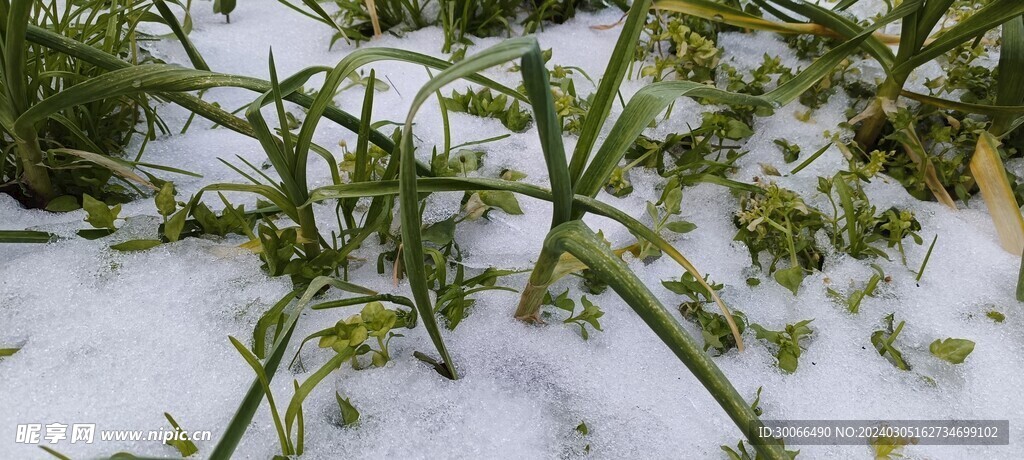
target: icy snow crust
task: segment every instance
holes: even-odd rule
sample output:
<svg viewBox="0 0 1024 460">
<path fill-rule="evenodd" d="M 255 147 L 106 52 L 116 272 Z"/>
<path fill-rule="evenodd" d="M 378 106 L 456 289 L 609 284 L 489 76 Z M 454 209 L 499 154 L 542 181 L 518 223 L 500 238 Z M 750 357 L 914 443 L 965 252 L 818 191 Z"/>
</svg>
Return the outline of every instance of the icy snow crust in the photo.
<svg viewBox="0 0 1024 460">
<path fill-rule="evenodd" d="M 874 180 L 866 190 L 879 210 L 894 205 L 915 210 L 926 240 L 940 236 L 920 286 L 898 259 L 861 261 L 831 253 L 822 272 L 807 277 L 798 297 L 751 268 L 744 245 L 731 241 L 736 199 L 723 188 L 706 184 L 685 189 L 682 214 L 699 228 L 672 241 L 697 267 L 725 286 L 723 298 L 754 321 L 772 329 L 812 317 L 815 332 L 794 375 L 782 375 L 765 345 L 746 334 L 748 349 L 714 359 L 742 394 L 751 399 L 760 385 L 765 418 L 900 419 L 982 418 L 1011 420 L 1011 445 L 986 447 L 908 447 L 904 453 L 914 458 L 1019 458 L 1024 457 L 1021 334 L 1023 317 L 1013 295 L 1018 259 L 1001 250 L 980 195 L 958 211 L 913 199 L 893 180 Z M 612 291 L 590 298 L 604 309 L 604 331 L 583 342 L 574 329 L 557 324 L 531 328 L 511 319 L 517 295 L 498 291 L 481 293 L 470 317 L 445 337 L 463 379 L 450 382 L 412 357 L 413 350 L 434 351 L 422 327 L 392 342 L 393 363 L 382 369 L 336 371 L 305 401 L 306 458 L 367 457 L 434 458 L 541 458 L 582 456 L 587 443 L 596 458 L 724 458 L 719 445 L 735 445 L 742 434 L 678 360 Z M 114 242 L 149 235 L 157 225 L 152 200 L 146 197 L 125 206 L 121 216 L 135 216 L 115 236 L 97 242 L 71 238 L 49 245 L 0 245 L 0 345 L 24 347 L 18 354 L 0 361 L 0 458 L 47 458 L 37 446 L 13 443 L 17 423 L 96 423 L 98 429 L 157 429 L 168 426 L 161 413 L 169 412 L 188 430 L 212 430 L 215 441 L 198 443 L 201 455 L 208 455 L 255 376 L 226 339 L 229 334 L 248 342 L 257 317 L 290 289 L 287 279 L 266 277 L 257 257 L 237 248 L 244 238 L 190 239 L 134 254 L 107 249 Z M 214 70 L 267 78 L 267 52 L 272 46 L 281 76 L 311 65 L 332 65 L 353 48 L 342 43 L 327 51 L 331 31 L 270 0 L 243 2 L 228 25 L 204 3 L 195 5 L 193 39 Z M 164 136 L 149 146 L 146 160 L 199 172 L 204 178 L 173 177 L 184 198 L 208 183 L 242 180 L 216 159 L 239 155 L 259 165 L 265 157 L 255 141 L 197 119 L 187 134 Z M 528 268 L 540 248 L 550 216 L 549 204 L 521 197 L 523 217 L 492 213 L 493 220 L 460 224 L 458 237 L 470 267 Z M 736 179 L 750 181 L 766 163 L 788 172 L 772 139 L 784 137 L 811 153 L 824 144 L 823 130 L 836 130 L 850 101 L 837 94 L 806 123 L 795 119 L 796 103 L 756 122 Z M 598 79 L 620 29 L 597 31 L 588 26 L 616 22 L 621 14 L 612 9 L 547 28 L 539 37 L 542 48 L 554 48 L 554 63 L 579 66 Z M 488 145 L 482 175 L 493 176 L 506 166 L 528 173 L 527 182 L 547 184 L 535 128 Z M 376 73 L 393 87 L 376 95 L 373 120 L 403 120 L 411 97 L 428 77 L 422 67 L 379 62 Z M 55 214 L 20 209 L 12 199 L 0 195 L 0 221 L 4 229 L 38 228 L 66 235 L 83 226 L 83 213 Z M 724 61 L 750 69 L 765 52 L 782 55 L 787 66 L 801 63 L 777 37 L 723 33 Z M 861 285 L 871 274 L 870 262 L 879 263 L 893 278 L 853 316 L 825 296 L 826 285 L 842 290 Z M 897 342 L 915 370 L 900 372 L 873 350 L 868 338 L 890 311 L 907 324 Z M 70 445 L 65 441 L 52 447 L 77 459 L 129 451 L 138 455 L 176 456 L 174 449 L 156 442 L 100 442 Z M 237 458 L 269 458 L 280 450 L 265 402 L 236 453 Z M 835 147 L 798 175 L 776 179 L 817 205 L 816 178 L 846 166 Z M 629 259 L 630 266 L 670 308 L 682 301 L 659 283 L 682 274 L 672 261 L 664 257 L 648 265 Z M 645 201 L 656 200 L 659 176 L 637 169 L 632 172 L 635 192 L 623 200 L 604 195 L 599 198 L 639 217 Z M 302 366 L 280 370 L 273 384 L 279 404 L 287 404 L 293 379 L 304 380 L 329 354 L 308 346 L 301 355 Z M 950 336 L 976 341 L 976 351 L 960 366 L 950 366 L 927 354 L 930 341 Z M 497 121 L 452 113 L 453 144 L 505 133 Z M 442 31 L 431 27 L 399 38 L 387 36 L 366 46 L 389 46 L 439 55 Z M 369 243 L 356 254 L 372 260 L 353 271 L 352 280 L 372 289 L 409 295 L 407 285 L 394 286 L 373 267 L 378 248 Z M 443 140 L 437 101 L 430 101 L 418 115 L 416 131 L 423 156 Z M 713 110 L 682 99 L 670 119 L 649 133 L 660 136 L 699 122 L 699 110 Z M 802 458 L 871 458 L 867 446 L 800 447 Z M 307 312 L 294 337 L 302 337 L 358 310 Z M 355 428 L 340 428 L 334 390 L 351 399 L 363 416 Z M 339 139 L 354 145 L 354 135 L 324 120 L 315 140 L 337 153 Z M 458 193 L 431 198 L 426 220 L 441 220 L 458 210 Z M 585 221 L 619 246 L 633 241 L 623 227 L 593 216 Z M 255 97 L 241 90 L 214 90 L 207 97 L 233 110 Z M 309 168 L 311 187 L 329 184 L 327 165 L 312 155 Z M 359 114 L 363 89 L 346 90 L 337 100 L 345 110 Z M 162 43 L 156 51 L 170 62 L 188 62 L 178 44 Z M 170 105 L 161 112 L 172 127 L 180 127 L 188 114 Z M 316 208 L 324 233 L 333 228 L 333 205 Z M 918 268 L 927 244 L 907 246 L 908 265 Z M 487 74 L 505 84 L 518 85 L 520 75 L 496 69 Z M 553 288 L 580 294 L 575 279 L 566 279 Z M 983 315 L 992 308 L 1007 315 L 1000 325 Z M 627 98 L 645 82 L 626 81 L 622 91 Z M 526 281 L 522 274 L 502 282 L 517 289 Z M 252 196 L 228 194 L 233 203 L 252 203 Z M 574 433 L 581 420 L 591 427 L 589 437 Z M 470 53 L 500 40 L 479 39 Z M 744 281 L 753 275 L 764 281 L 752 289 Z M 580 78 L 581 92 L 593 87 Z"/>
</svg>

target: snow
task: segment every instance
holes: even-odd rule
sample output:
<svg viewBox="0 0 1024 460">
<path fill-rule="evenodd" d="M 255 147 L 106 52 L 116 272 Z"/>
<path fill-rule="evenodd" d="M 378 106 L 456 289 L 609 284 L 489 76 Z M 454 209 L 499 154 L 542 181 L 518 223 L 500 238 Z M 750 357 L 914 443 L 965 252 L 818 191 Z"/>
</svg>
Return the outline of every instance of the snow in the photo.
<svg viewBox="0 0 1024 460">
<path fill-rule="evenodd" d="M 906 245 L 908 268 L 897 260 L 858 260 L 830 252 L 823 271 L 807 277 L 798 297 L 751 267 L 745 246 L 732 240 L 737 199 L 722 187 L 704 184 L 684 189 L 683 216 L 699 228 L 671 242 L 701 270 L 726 287 L 721 294 L 730 305 L 771 330 L 812 317 L 814 333 L 794 375 L 781 374 L 765 344 L 746 334 L 747 350 L 714 358 L 742 395 L 752 399 L 759 386 L 766 419 L 1010 419 L 1010 446 L 910 446 L 903 451 L 910 458 L 1019 458 L 1024 455 L 1023 424 L 1021 311 L 1013 295 L 1019 259 L 1001 249 L 980 195 L 957 211 L 911 198 L 894 180 L 879 178 L 865 188 L 879 210 L 893 205 L 913 210 L 923 226 L 924 246 Z M 72 237 L 85 213 L 56 214 L 20 209 L 14 200 L 0 194 L 0 225 L 5 229 L 37 228 L 68 236 L 48 245 L 0 245 L 0 346 L 23 347 L 0 364 L 0 458 L 48 458 L 37 446 L 12 442 L 17 423 L 96 423 L 99 429 L 161 429 L 167 411 L 187 430 L 212 430 L 214 441 L 197 442 L 201 455 L 209 454 L 255 375 L 227 340 L 229 334 L 247 343 L 259 315 L 291 289 L 288 279 L 265 276 L 258 258 L 238 248 L 242 237 L 188 239 L 137 253 L 120 253 L 107 246 L 154 231 L 157 215 L 149 197 L 125 205 L 121 216 L 135 216 L 109 239 L 90 241 Z M 412 356 L 413 351 L 433 352 L 424 329 L 407 330 L 391 344 L 392 363 L 382 369 L 336 371 L 305 401 L 306 458 L 365 457 L 440 458 L 573 458 L 583 456 L 586 445 L 596 458 L 724 458 L 719 445 L 735 445 L 742 435 L 700 384 L 629 308 L 612 292 L 588 297 L 604 309 L 603 331 L 583 342 L 574 328 L 555 322 L 545 327 L 526 326 L 511 318 L 518 294 L 491 290 L 480 294 L 471 315 L 445 337 L 462 378 L 448 381 Z M 339 43 L 328 51 L 331 31 L 270 0 L 243 2 L 227 24 L 204 3 L 194 5 L 192 38 L 214 70 L 267 78 L 266 57 L 271 47 L 281 76 L 311 65 L 332 65 L 355 48 Z M 186 134 L 173 134 L 149 143 L 145 161 L 187 169 L 204 176 L 173 178 L 184 198 L 207 184 L 241 179 L 216 159 L 239 155 L 258 164 L 265 160 L 257 142 L 197 119 Z M 530 268 L 550 223 L 550 204 L 520 197 L 524 216 L 492 213 L 493 219 L 461 223 L 457 237 L 468 267 Z M 784 137 L 810 154 L 825 144 L 824 131 L 836 132 L 851 101 L 837 94 L 805 123 L 794 116 L 808 109 L 796 103 L 756 122 L 735 178 L 746 181 L 761 175 L 761 163 L 789 171 L 772 139 Z M 579 66 L 598 79 L 619 31 L 589 28 L 616 22 L 621 13 L 610 9 L 547 28 L 538 36 L 543 49 L 554 48 L 553 64 Z M 528 173 L 527 183 L 548 184 L 535 129 L 485 145 L 484 177 L 509 167 Z M 375 94 L 373 120 L 404 120 L 411 98 L 428 77 L 422 67 L 382 62 L 373 66 L 392 89 Z M 783 55 L 784 65 L 805 65 L 774 36 L 722 34 L 723 62 L 755 68 L 764 53 Z M 900 372 L 873 350 L 868 338 L 891 312 L 907 323 L 897 343 L 915 368 Z M 176 456 L 174 449 L 154 441 L 54 445 L 58 451 L 79 459 L 128 451 L 138 455 Z M 834 146 L 802 172 L 774 179 L 816 204 L 816 179 L 847 165 Z M 842 290 L 861 285 L 873 272 L 868 264 L 877 262 L 891 279 L 853 315 L 826 297 L 826 286 Z M 267 458 L 280 451 L 265 402 L 235 454 L 239 458 Z M 630 266 L 670 309 L 682 301 L 659 283 L 682 274 L 675 262 L 662 258 L 648 264 L 628 258 Z M 643 219 L 644 202 L 657 200 L 660 177 L 637 168 L 631 172 L 635 193 L 621 199 L 602 194 L 599 198 Z M 354 255 L 368 260 L 351 272 L 351 280 L 372 289 L 409 296 L 408 287 L 376 273 L 376 242 L 369 242 Z M 292 379 L 302 381 L 328 358 L 310 346 L 301 353 L 302 366 L 280 370 L 272 385 L 279 405 L 291 395 Z M 439 56 L 442 31 L 431 27 L 399 37 L 386 36 L 365 46 L 398 47 Z M 452 113 L 453 145 L 505 133 L 499 122 Z M 946 337 L 968 338 L 978 345 L 965 363 L 954 367 L 929 356 L 928 343 Z M 439 108 L 430 100 L 417 117 L 416 134 L 423 154 L 443 142 Z M 355 307 L 306 313 L 294 336 L 303 337 L 359 310 Z M 798 446 L 802 458 L 870 458 L 865 446 Z M 699 120 L 698 105 L 681 100 L 671 118 L 648 134 L 662 135 Z M 355 135 L 324 120 L 315 140 L 339 155 L 338 141 L 355 145 Z M 633 242 L 629 232 L 605 218 L 589 217 L 585 221 L 618 246 Z M 443 220 L 457 210 L 459 193 L 430 197 L 427 221 Z M 363 415 L 355 427 L 340 428 L 334 391 L 350 399 Z M 250 103 L 253 93 L 217 89 L 205 96 L 231 109 Z M 343 110 L 358 114 L 364 92 L 360 86 L 341 93 L 337 100 Z M 329 184 L 325 163 L 315 156 L 308 169 L 313 186 Z M 175 43 L 159 43 L 154 51 L 169 62 L 188 62 Z M 162 115 L 176 133 L 188 115 L 182 109 L 167 105 Z M 934 234 L 939 238 L 919 286 L 914 275 Z M 332 205 L 316 207 L 323 233 L 334 229 Z M 495 80 L 515 87 L 521 77 L 503 68 L 487 72 Z M 566 278 L 551 289 L 581 295 L 577 280 Z M 501 281 L 518 290 L 526 281 L 525 273 Z M 647 82 L 626 81 L 622 93 L 627 97 Z M 1007 315 L 999 325 L 984 316 L 992 308 Z M 227 194 L 233 203 L 254 203 L 251 195 Z M 479 38 L 470 53 L 501 41 Z M 933 67 L 910 81 L 917 85 L 937 70 Z M 579 77 L 577 87 L 584 95 L 594 87 Z M 581 420 L 592 430 L 586 437 L 575 432 Z M 205 197 L 214 210 L 223 206 L 215 196 Z M 761 278 L 761 286 L 748 287 L 748 277 Z M 859 6 L 860 17 L 877 11 Z"/>
</svg>

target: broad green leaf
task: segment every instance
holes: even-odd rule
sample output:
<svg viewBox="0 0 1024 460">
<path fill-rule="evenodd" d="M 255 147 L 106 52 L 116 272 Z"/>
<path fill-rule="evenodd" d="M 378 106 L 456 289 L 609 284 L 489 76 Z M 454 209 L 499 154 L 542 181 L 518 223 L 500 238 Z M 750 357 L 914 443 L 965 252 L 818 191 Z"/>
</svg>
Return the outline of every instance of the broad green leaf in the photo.
<svg viewBox="0 0 1024 460">
<path fill-rule="evenodd" d="M 347 398 L 342 398 L 340 394 L 336 392 L 336 400 L 340 410 L 342 418 L 342 426 L 348 426 L 357 422 L 360 415 L 359 411 L 353 406 Z"/>
<path fill-rule="evenodd" d="M 973 351 L 975 346 L 974 342 L 966 339 L 948 338 L 943 340 L 936 339 L 929 347 L 931 354 L 941 359 L 954 364 L 961 364 Z"/>
<path fill-rule="evenodd" d="M 804 278 L 804 272 L 802 267 L 798 266 L 794 266 L 789 268 L 776 270 L 773 276 L 778 283 L 791 291 L 794 295 L 797 295 L 799 288 Z"/>
<path fill-rule="evenodd" d="M 175 211 L 176 207 L 174 184 L 171 182 L 165 182 L 161 187 L 159 191 L 155 196 L 155 202 L 158 212 L 164 217 L 172 215 Z"/>
<path fill-rule="evenodd" d="M 507 213 L 513 215 L 521 215 L 523 212 L 520 207 L 518 201 L 512 192 L 504 191 L 485 191 L 480 193 L 481 200 L 487 205 L 501 209 Z"/>
<path fill-rule="evenodd" d="M 55 198 L 48 203 L 45 209 L 52 212 L 67 212 L 79 209 L 81 208 L 76 198 L 70 195 L 63 195 Z"/>
<path fill-rule="evenodd" d="M 436 223 L 429 226 L 423 231 L 423 240 L 431 242 L 440 246 L 448 245 L 454 238 L 456 224 L 453 215 L 453 217 Z"/>
<path fill-rule="evenodd" d="M 88 194 L 84 194 L 82 207 L 88 213 L 85 221 L 90 223 L 94 228 L 116 230 L 114 221 L 117 219 L 121 206 L 108 207 L 107 204 L 94 198 Z"/>
<path fill-rule="evenodd" d="M 187 207 L 180 210 L 169 218 L 163 227 L 163 234 L 171 243 L 179 240 L 182 229 L 183 230 L 189 211 Z"/>
<path fill-rule="evenodd" d="M 213 7 L 213 12 L 221 14 L 228 15 L 235 9 L 236 5 L 236 0 L 214 0 Z"/>
</svg>

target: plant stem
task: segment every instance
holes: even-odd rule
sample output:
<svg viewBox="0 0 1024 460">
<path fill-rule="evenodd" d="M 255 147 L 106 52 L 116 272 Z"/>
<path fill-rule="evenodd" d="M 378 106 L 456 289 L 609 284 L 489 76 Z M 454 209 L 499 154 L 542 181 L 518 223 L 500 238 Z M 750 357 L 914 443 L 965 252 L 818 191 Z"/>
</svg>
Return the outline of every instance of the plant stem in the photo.
<svg viewBox="0 0 1024 460">
<path fill-rule="evenodd" d="M 531 274 L 529 281 L 523 291 L 515 314 L 515 318 L 528 322 L 539 322 L 538 311 L 549 286 L 554 281 L 553 276 L 560 254 L 545 247 L 542 250 Z"/>
<path fill-rule="evenodd" d="M 18 155 L 21 161 L 23 170 L 23 180 L 33 195 L 31 200 L 37 205 L 42 207 L 57 195 L 49 176 L 48 170 L 42 164 L 43 154 L 34 135 L 16 140 Z"/>
<path fill-rule="evenodd" d="M 890 100 L 895 101 L 899 96 L 908 77 L 894 76 L 889 76 L 880 86 L 875 100 L 871 102 L 873 113 L 866 119 L 862 123 L 856 134 L 855 139 L 860 146 L 867 151 L 874 148 L 887 121 L 887 116 L 882 107 L 883 100 Z"/>
<path fill-rule="evenodd" d="M 299 218 L 300 232 L 301 236 L 305 242 L 303 244 L 306 260 L 311 260 L 320 254 L 320 236 L 315 221 L 312 206 L 304 206 L 299 209 Z"/>
</svg>

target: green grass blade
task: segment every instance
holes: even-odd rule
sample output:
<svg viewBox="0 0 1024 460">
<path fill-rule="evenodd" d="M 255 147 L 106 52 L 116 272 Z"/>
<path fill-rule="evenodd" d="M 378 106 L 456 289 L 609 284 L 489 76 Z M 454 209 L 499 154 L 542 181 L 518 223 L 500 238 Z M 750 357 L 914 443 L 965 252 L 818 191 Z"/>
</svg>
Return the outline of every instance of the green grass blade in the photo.
<svg viewBox="0 0 1024 460">
<path fill-rule="evenodd" d="M 554 208 L 552 216 L 552 228 L 570 219 L 572 212 L 573 187 L 569 175 L 561 132 L 560 120 L 556 113 L 548 75 L 538 43 L 534 42 L 531 50 L 523 55 L 521 70 L 527 93 L 533 107 L 543 153 L 554 198 Z"/>
<path fill-rule="evenodd" d="M 894 74 L 907 74 L 914 69 L 942 55 L 967 41 L 979 36 L 1011 19 L 1024 14 L 1024 2 L 1017 0 L 994 0 L 958 24 L 947 30 L 926 46 L 893 69 Z"/>
<path fill-rule="evenodd" d="M 235 338 L 229 336 L 229 340 L 257 375 L 257 379 L 263 392 L 266 396 L 277 432 L 279 442 L 282 447 L 282 454 L 287 455 L 292 453 L 289 439 L 283 427 L 277 406 L 272 395 L 270 384 L 271 378 L 266 371 L 263 364 L 259 362 L 258 358 L 239 341 Z"/>
<path fill-rule="evenodd" d="M 164 0 L 153 0 L 158 11 L 163 19 L 165 24 L 170 27 L 174 35 L 182 45 L 192 64 L 195 69 L 209 71 L 211 70 L 198 50 L 191 41 L 174 14 L 167 5 Z M 189 13 L 187 9 L 185 9 L 186 18 Z"/>
<path fill-rule="evenodd" d="M 832 31 L 820 24 L 807 23 L 795 23 L 771 21 L 727 5 L 707 0 L 654 0 L 653 9 L 676 12 L 747 29 L 761 30 L 785 34 L 806 34 L 825 35 Z"/>
<path fill-rule="evenodd" d="M 821 56 L 805 69 L 791 79 L 764 95 L 764 97 L 780 105 L 785 105 L 798 98 L 801 94 L 827 75 L 850 54 L 854 52 L 864 41 L 870 39 L 872 33 L 887 24 L 913 13 L 921 0 L 907 0 L 871 25 L 863 30 L 855 36 Z"/>
<path fill-rule="evenodd" d="M 570 176 L 573 186 L 578 182 L 590 157 L 593 147 L 611 109 L 615 97 L 628 69 L 632 65 L 639 37 L 644 27 L 653 0 L 635 0 L 630 9 L 594 98 L 583 124 L 578 141 L 573 152 L 569 167 Z"/>
<path fill-rule="evenodd" d="M 728 104 L 773 107 L 770 101 L 760 97 L 728 92 L 711 86 L 687 81 L 670 81 L 654 83 L 646 86 L 633 96 L 614 125 L 583 175 L 575 186 L 575 194 L 595 197 L 607 181 L 627 150 L 658 115 L 679 97 L 706 98 L 716 102 Z M 576 218 L 581 217 L 580 211 L 576 211 Z"/>
<path fill-rule="evenodd" d="M 27 73 L 25 67 L 27 29 L 30 19 L 33 2 L 27 1 L 16 1 L 6 8 L 7 12 L 6 23 L 4 32 L 3 53 L 5 74 L 1 76 L 10 108 L 18 115 L 28 109 Z"/>
<path fill-rule="evenodd" d="M 998 66 L 999 78 L 996 83 L 996 104 L 1000 106 L 1021 106 L 1024 102 L 1024 72 L 1019 71 L 1024 68 L 1024 16 L 1012 18 L 1002 25 L 1002 44 Z M 1012 122 L 1019 114 L 1015 114 L 998 117 L 993 121 L 992 133 L 999 136 L 1004 135 Z"/>
<path fill-rule="evenodd" d="M 0 230 L 0 243 L 48 243 L 55 240 L 57 236 L 47 232 L 23 230 Z"/>
<path fill-rule="evenodd" d="M 929 105 L 942 109 L 959 111 L 964 113 L 977 114 L 993 117 L 1009 117 L 1010 120 L 1024 113 L 1024 105 L 996 105 L 969 103 L 945 99 L 904 90 L 900 94 L 904 97 Z M 1002 81 L 1003 77 L 998 80 Z"/>
<path fill-rule="evenodd" d="M 412 128 L 415 116 L 422 104 L 447 83 L 520 57 L 536 48 L 536 43 L 533 37 L 507 40 L 462 61 L 441 72 L 422 87 L 413 100 L 403 127 L 399 173 L 399 197 L 404 263 L 419 313 L 425 326 L 451 377 L 457 379 L 458 375 L 440 333 L 431 304 L 424 266 L 418 192 Z"/>
<path fill-rule="evenodd" d="M 567 252 L 584 263 L 614 289 L 619 295 L 686 366 L 716 400 L 764 458 L 783 460 L 789 458 L 778 439 L 760 437 L 757 429 L 762 425 L 757 415 L 698 343 L 681 326 L 670 311 L 662 305 L 646 286 L 605 244 L 596 234 L 580 221 L 571 221 L 551 230 L 545 242 L 545 247 L 558 253 Z"/>
</svg>

